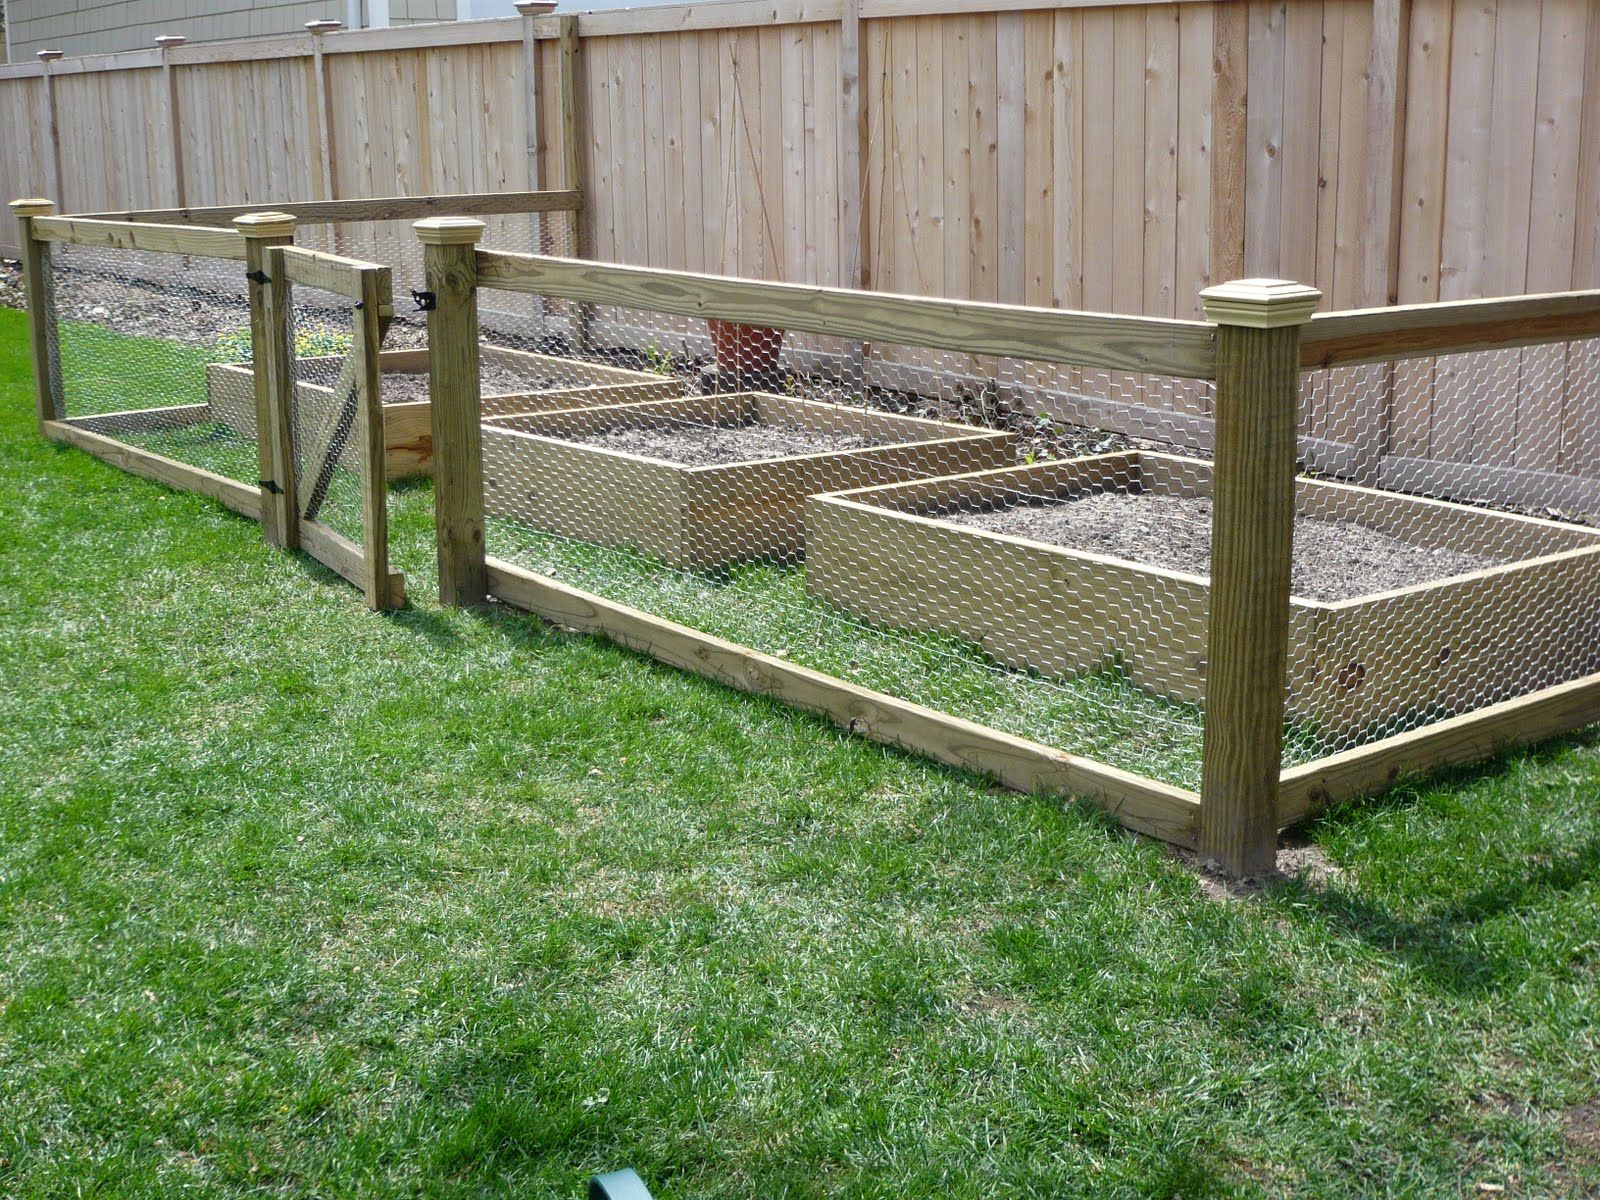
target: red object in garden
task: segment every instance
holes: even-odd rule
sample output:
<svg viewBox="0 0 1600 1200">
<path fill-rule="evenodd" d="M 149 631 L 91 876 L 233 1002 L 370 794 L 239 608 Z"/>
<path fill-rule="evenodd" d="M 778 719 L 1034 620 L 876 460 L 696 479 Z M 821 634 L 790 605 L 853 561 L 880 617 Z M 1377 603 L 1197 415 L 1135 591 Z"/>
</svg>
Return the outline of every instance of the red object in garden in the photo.
<svg viewBox="0 0 1600 1200">
<path fill-rule="evenodd" d="M 746 375 L 772 371 L 776 366 L 784 335 L 782 330 L 717 319 L 709 319 L 708 324 L 716 360 L 720 369 Z"/>
</svg>

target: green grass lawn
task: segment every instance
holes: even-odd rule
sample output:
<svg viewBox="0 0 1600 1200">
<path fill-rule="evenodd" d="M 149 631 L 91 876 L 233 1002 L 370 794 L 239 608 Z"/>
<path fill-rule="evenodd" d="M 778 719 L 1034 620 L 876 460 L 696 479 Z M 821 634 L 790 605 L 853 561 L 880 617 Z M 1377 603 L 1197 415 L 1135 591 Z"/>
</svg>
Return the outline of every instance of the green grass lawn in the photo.
<svg viewBox="0 0 1600 1200">
<path fill-rule="evenodd" d="M 665 1200 L 690 1197 L 1355 1196 L 1579 1196 L 1600 1191 L 1600 739 L 1586 734 L 1341 813 L 1308 831 L 1329 871 L 1244 899 L 1218 899 L 1156 843 L 1120 833 L 1082 806 L 1018 797 L 519 615 L 446 613 L 432 604 L 427 487 L 397 490 L 396 551 L 416 607 L 384 618 L 320 566 L 264 548 L 256 527 L 205 501 L 152 486 L 34 435 L 21 315 L 0 311 L 0 986 L 0 1196 L 578 1196 L 586 1173 L 631 1163 Z"/>
</svg>

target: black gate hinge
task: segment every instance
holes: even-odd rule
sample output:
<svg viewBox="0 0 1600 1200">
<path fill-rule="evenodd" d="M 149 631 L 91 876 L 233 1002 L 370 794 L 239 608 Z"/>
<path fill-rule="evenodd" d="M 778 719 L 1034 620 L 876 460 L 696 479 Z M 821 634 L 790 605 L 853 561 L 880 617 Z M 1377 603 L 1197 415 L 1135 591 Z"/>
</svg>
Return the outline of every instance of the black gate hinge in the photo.
<svg viewBox="0 0 1600 1200">
<path fill-rule="evenodd" d="M 257 269 L 246 274 L 247 279 L 258 284 L 264 285 L 270 282 L 270 277 L 263 270 Z"/>
<path fill-rule="evenodd" d="M 437 306 L 436 294 L 432 291 L 426 291 L 412 290 L 411 295 L 418 311 L 434 311 Z"/>
<path fill-rule="evenodd" d="M 258 481 L 258 485 L 272 495 L 280 495 L 284 494 L 282 487 L 274 480 L 267 480 L 263 479 Z"/>
</svg>

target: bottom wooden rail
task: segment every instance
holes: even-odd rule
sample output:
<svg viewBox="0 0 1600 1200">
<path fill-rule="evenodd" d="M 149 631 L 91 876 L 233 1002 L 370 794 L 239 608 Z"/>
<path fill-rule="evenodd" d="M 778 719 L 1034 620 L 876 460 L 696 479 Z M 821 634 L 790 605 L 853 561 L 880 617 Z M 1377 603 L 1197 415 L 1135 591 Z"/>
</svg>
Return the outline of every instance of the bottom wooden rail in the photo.
<svg viewBox="0 0 1600 1200">
<path fill-rule="evenodd" d="M 1286 827 L 1337 801 L 1384 790 L 1402 774 L 1466 764 L 1491 756 L 1498 751 L 1557 736 L 1600 720 L 1600 674 L 1594 674 L 1483 708 L 1287 770 L 1282 773 L 1279 806 L 1279 827 Z"/>
<path fill-rule="evenodd" d="M 371 607 L 378 610 L 396 609 L 405 606 L 406 596 L 404 574 L 392 568 L 388 569 L 387 578 L 379 588 L 368 587 L 369 571 L 364 550 L 361 546 L 319 521 L 303 518 L 299 522 L 300 549 L 366 593 Z"/>
<path fill-rule="evenodd" d="M 259 521 L 261 517 L 261 494 L 259 488 L 130 445 L 63 421 L 47 421 L 42 424 L 43 435 L 55 441 L 72 445 L 96 456 L 129 473 L 161 483 L 179 490 L 192 491 L 217 501 L 241 515 Z"/>
<path fill-rule="evenodd" d="M 1085 797 L 1099 804 L 1122 825 L 1181 846 L 1194 846 L 1199 805 L 1197 794 L 1072 755 L 856 685 L 594 595 L 490 557 L 487 563 L 489 593 L 496 599 L 581 633 L 597 634 L 670 665 L 825 716 L 854 733 L 991 777 L 1017 792 Z"/>
<path fill-rule="evenodd" d="M 194 492 L 219 502 L 243 516 L 259 521 L 261 517 L 261 489 L 127 444 L 66 421 L 46 421 L 42 427 L 45 437 L 83 450 L 127 472 L 181 490 Z M 362 547 L 318 521 L 300 521 L 301 549 L 365 592 L 373 608 L 401 608 L 405 602 L 404 574 L 391 568 L 378 588 L 368 586 L 368 568 Z"/>
</svg>

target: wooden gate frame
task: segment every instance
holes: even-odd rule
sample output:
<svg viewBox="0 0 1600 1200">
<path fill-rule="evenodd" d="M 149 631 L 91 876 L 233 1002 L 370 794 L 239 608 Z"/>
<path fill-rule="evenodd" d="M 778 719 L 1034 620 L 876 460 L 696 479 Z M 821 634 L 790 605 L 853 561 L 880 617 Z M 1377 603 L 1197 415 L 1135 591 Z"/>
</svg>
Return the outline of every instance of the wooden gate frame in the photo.
<svg viewBox="0 0 1600 1200">
<path fill-rule="evenodd" d="M 86 451 L 132 474 L 207 497 L 261 524 L 268 543 L 286 548 L 299 548 L 363 590 L 370 608 L 383 611 L 405 605 L 405 577 L 389 566 L 383 436 L 377 355 L 393 312 L 389 268 L 304 250 L 291 246 L 295 218 L 279 213 L 254 213 L 235 220 L 235 230 L 54 216 L 50 200 L 28 199 L 10 203 L 21 229 L 37 419 L 42 436 Z M 253 362 L 257 384 L 257 425 L 261 472 L 255 486 L 137 447 L 118 438 L 136 427 L 179 427 L 210 420 L 209 405 L 201 403 L 77 417 L 67 416 L 59 353 L 51 249 L 55 242 L 236 261 L 249 279 Z M 290 419 L 293 364 L 287 329 L 293 283 L 331 290 L 356 301 L 353 347 L 343 382 L 361 455 L 364 535 L 361 546 L 302 512 L 294 482 L 294 435 Z"/>
</svg>

